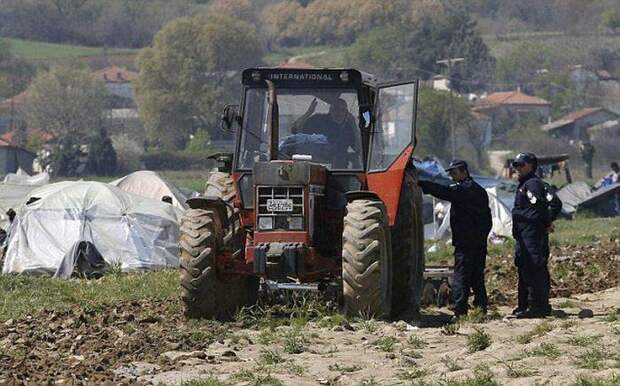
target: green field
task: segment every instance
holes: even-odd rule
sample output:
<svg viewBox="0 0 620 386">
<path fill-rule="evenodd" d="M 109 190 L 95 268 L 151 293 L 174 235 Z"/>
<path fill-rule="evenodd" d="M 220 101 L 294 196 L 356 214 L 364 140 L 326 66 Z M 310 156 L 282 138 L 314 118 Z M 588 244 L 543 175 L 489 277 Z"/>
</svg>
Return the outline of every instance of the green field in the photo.
<svg viewBox="0 0 620 386">
<path fill-rule="evenodd" d="M 59 44 L 31 41 L 18 39 L 2 38 L 2 40 L 9 42 L 13 52 L 17 57 L 28 60 L 43 60 L 68 59 L 101 55 L 103 51 L 101 47 L 89 47 L 63 44 Z M 137 53 L 137 50 L 129 49 L 107 49 L 107 55 L 128 55 Z"/>
</svg>

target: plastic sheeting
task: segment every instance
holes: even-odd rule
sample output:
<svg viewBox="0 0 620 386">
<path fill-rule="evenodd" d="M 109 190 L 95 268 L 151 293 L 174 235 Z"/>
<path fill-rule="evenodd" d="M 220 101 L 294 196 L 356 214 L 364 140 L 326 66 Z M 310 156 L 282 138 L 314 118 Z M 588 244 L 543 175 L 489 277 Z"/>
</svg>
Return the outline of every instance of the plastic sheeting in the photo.
<svg viewBox="0 0 620 386">
<path fill-rule="evenodd" d="M 15 173 L 10 173 L 6 175 L 3 181 L 4 183 L 22 185 L 30 185 L 37 186 L 44 185 L 49 183 L 50 177 L 48 173 L 46 172 L 41 173 L 31 176 L 21 168 Z"/>
<path fill-rule="evenodd" d="M 8 248 L 2 273 L 55 273 L 63 260 L 76 244 L 82 241 L 91 242 L 109 265 L 119 265 L 123 271 L 152 270 L 178 266 L 177 245 L 179 230 L 177 219 L 181 211 L 169 204 L 131 194 L 105 183 L 80 181 L 76 182 L 63 182 L 47 185 L 34 190 L 28 196 L 41 198 L 18 209 L 16 218 L 10 228 Z"/>
<path fill-rule="evenodd" d="M 488 188 L 486 190 L 488 195 L 492 218 L 493 225 L 489 235 L 490 239 L 512 237 L 512 217 L 511 210 L 498 198 L 496 188 Z M 446 240 L 451 237 L 450 220 L 450 211 L 451 203 L 447 202 L 441 201 L 441 212 L 445 214 L 441 222 L 436 230 L 427 234 L 433 240 Z"/>
<path fill-rule="evenodd" d="M 179 189 L 171 183 L 167 181 L 160 176 L 156 172 L 143 170 L 135 172 L 114 181 L 110 182 L 111 185 L 116 186 L 123 191 L 158 200 L 161 200 L 163 196 L 168 196 L 172 198 L 172 204 L 176 207 L 182 210 L 187 209 L 186 201 L 188 197 Z"/>
<path fill-rule="evenodd" d="M 572 215 L 576 211 L 579 204 L 585 200 L 592 194 L 590 186 L 586 182 L 580 181 L 579 182 L 575 182 L 565 186 L 556 193 L 558 197 L 562 202 L 562 212 L 568 215 Z"/>
</svg>

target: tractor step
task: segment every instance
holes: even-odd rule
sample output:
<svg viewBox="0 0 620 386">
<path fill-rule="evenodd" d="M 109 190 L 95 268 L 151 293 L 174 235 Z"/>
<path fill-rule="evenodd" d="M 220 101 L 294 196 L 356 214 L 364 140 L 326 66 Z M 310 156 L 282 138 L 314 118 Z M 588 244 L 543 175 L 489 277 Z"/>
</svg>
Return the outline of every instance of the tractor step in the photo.
<svg viewBox="0 0 620 386">
<path fill-rule="evenodd" d="M 281 283 L 268 280 L 264 283 L 270 291 L 284 290 L 287 291 L 300 291 L 319 292 L 319 283 Z"/>
</svg>

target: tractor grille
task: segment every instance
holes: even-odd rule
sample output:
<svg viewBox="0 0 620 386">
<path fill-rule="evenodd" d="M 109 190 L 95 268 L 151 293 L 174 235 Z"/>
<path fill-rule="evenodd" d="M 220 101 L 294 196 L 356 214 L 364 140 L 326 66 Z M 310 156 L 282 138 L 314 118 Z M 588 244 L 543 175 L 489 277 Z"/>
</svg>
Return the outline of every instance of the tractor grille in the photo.
<svg viewBox="0 0 620 386">
<path fill-rule="evenodd" d="M 259 186 L 257 189 L 257 216 L 262 217 L 272 217 L 274 225 L 272 230 L 302 230 L 300 229 L 292 229 L 290 225 L 293 218 L 300 218 L 303 225 L 304 209 L 304 191 L 303 187 L 299 187 L 281 186 L 275 187 Z M 273 211 L 268 208 L 268 200 L 290 200 L 292 203 L 292 211 Z"/>
</svg>

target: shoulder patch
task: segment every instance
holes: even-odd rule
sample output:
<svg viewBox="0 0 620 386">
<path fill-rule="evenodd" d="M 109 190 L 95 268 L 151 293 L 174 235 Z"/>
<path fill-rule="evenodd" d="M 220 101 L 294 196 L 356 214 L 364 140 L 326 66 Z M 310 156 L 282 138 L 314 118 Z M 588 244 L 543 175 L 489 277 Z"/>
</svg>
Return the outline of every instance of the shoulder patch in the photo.
<svg viewBox="0 0 620 386">
<path fill-rule="evenodd" d="M 536 204 L 537 200 L 536 196 L 531 192 L 529 191 L 526 192 L 527 196 L 531 204 Z"/>
</svg>

